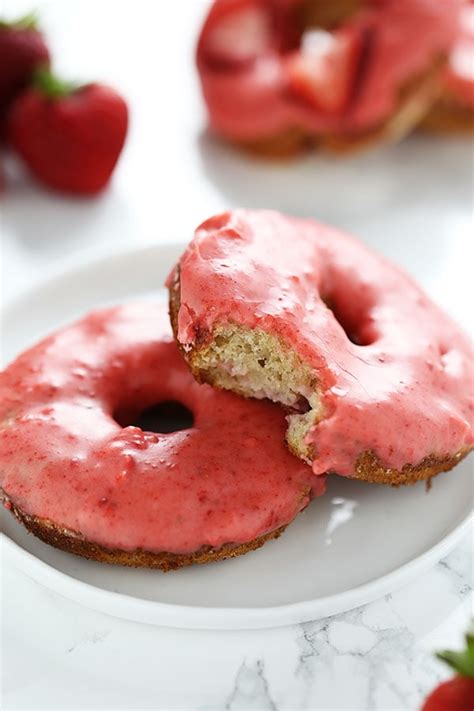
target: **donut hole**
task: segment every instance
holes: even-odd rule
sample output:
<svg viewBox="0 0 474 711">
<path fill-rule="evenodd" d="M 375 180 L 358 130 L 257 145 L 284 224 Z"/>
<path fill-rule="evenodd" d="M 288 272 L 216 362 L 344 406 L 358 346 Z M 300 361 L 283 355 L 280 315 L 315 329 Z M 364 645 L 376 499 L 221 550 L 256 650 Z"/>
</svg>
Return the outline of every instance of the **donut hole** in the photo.
<svg viewBox="0 0 474 711">
<path fill-rule="evenodd" d="M 134 426 L 146 431 L 161 434 L 165 434 L 183 430 L 190 429 L 194 424 L 194 416 L 191 410 L 179 401 L 173 400 L 167 400 L 150 406 L 145 409 L 135 413 L 128 411 L 118 411 L 114 414 L 114 418 L 121 427 Z"/>
<path fill-rule="evenodd" d="M 349 341 L 358 346 L 367 346 L 372 344 L 377 338 L 370 312 L 371 311 L 372 303 L 359 294 L 353 294 L 347 293 L 342 299 L 340 295 L 325 295 L 321 297 L 323 301 L 345 333 Z"/>
</svg>

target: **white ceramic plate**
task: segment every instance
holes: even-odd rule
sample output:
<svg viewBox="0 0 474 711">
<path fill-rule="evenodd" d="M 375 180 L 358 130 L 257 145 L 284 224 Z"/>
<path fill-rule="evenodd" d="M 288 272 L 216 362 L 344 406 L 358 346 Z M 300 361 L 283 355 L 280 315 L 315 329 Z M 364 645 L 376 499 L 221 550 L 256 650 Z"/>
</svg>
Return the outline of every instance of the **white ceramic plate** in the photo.
<svg viewBox="0 0 474 711">
<path fill-rule="evenodd" d="M 234 560 L 184 569 L 168 574 L 106 566 L 62 553 L 29 536 L 7 511 L 0 512 L 4 554 L 34 579 L 64 595 L 97 610 L 138 621 L 179 627 L 236 629 L 284 625 L 330 615 L 365 603 L 397 588 L 433 565 L 459 541 L 468 528 L 472 505 L 471 462 L 465 461 L 453 473 L 436 478 L 429 493 L 423 484 L 398 490 L 380 486 L 371 486 L 332 477 L 326 496 L 314 502 L 288 529 L 280 540 L 267 543 L 262 549 Z M 181 250 L 179 246 L 154 246 L 102 258 L 88 265 L 71 269 L 22 295 L 5 309 L 0 329 L 4 336 L 3 359 L 5 363 L 43 334 L 101 304 L 159 295 L 166 297 L 160 286 Z"/>
</svg>

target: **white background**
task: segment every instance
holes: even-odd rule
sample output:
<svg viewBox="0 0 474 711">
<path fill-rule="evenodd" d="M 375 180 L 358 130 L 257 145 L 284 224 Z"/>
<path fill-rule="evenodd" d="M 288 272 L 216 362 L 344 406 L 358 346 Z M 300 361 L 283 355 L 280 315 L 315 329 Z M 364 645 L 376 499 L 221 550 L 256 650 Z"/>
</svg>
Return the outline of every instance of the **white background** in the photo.
<svg viewBox="0 0 474 711">
<path fill-rule="evenodd" d="M 105 0 L 54 0 L 36 2 L 59 71 L 72 78 L 105 80 L 118 87 L 130 102 L 131 120 L 128 142 L 110 188 L 95 200 L 62 198 L 33 184 L 12 157 L 6 157 L 7 187 L 0 200 L 1 270 L 2 299 L 7 300 L 66 260 L 75 261 L 88 255 L 138 243 L 189 239 L 198 221 L 229 205 L 273 207 L 297 214 L 312 215 L 349 229 L 420 277 L 426 289 L 456 317 L 467 325 L 467 311 L 458 309 L 469 297 L 472 266 L 472 154 L 466 141 L 415 137 L 399 145 L 342 161 L 314 156 L 286 165 L 263 165 L 246 159 L 209 137 L 192 62 L 197 25 L 207 5 L 199 0 L 112 2 Z M 433 647 L 459 643 L 472 603 L 472 540 L 468 540 L 428 575 L 399 592 L 359 610 L 315 623 L 268 631 L 223 633 L 175 631 L 123 622 L 85 610 L 38 586 L 10 567 L 2 567 L 2 699 L 4 708 L 51 708 L 354 709 L 414 709 L 444 671 L 431 657 Z M 31 6 L 21 0 L 2 0 L 0 10 L 15 16 Z"/>
</svg>

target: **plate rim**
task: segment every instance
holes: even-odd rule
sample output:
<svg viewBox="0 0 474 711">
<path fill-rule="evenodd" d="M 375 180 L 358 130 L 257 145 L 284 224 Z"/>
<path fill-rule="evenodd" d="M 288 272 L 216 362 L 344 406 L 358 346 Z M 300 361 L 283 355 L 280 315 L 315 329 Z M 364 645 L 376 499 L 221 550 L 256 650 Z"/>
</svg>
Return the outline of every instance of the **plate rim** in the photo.
<svg viewBox="0 0 474 711">
<path fill-rule="evenodd" d="M 74 272 L 79 272 L 88 267 L 98 266 L 98 263 L 113 260 L 119 260 L 129 255 L 137 255 L 162 249 L 179 250 L 184 251 L 188 243 L 182 240 L 169 240 L 162 242 L 155 242 L 145 239 L 141 239 L 132 246 L 128 245 L 119 245 L 113 248 L 92 246 L 85 249 L 78 255 L 71 254 L 57 262 L 31 283 L 23 286 L 11 296 L 0 294 L 0 315 L 3 319 L 5 311 L 15 307 L 17 302 L 29 296 L 37 290 L 45 288 L 55 281 L 59 281 Z"/>
<path fill-rule="evenodd" d="M 57 568 L 31 553 L 3 532 L 0 532 L 0 547 L 2 555 L 26 575 L 50 590 L 98 612 L 141 623 L 186 629 L 236 630 L 241 629 L 260 629 L 295 624 L 330 616 L 350 610 L 378 599 L 408 583 L 431 568 L 453 549 L 469 531 L 474 521 L 472 506 L 467 514 L 447 533 L 442 536 L 439 541 L 422 553 L 382 576 L 344 591 L 318 598 L 268 607 L 233 607 L 193 606 L 149 600 L 118 592 L 108 590 L 83 581 Z M 1 321 L 9 311 L 18 306 L 35 292 L 90 268 L 97 268 L 101 264 L 129 256 L 138 257 L 148 252 L 158 252 L 170 250 L 176 252 L 185 248 L 186 243 L 176 241 L 148 242 L 111 250 L 91 250 L 78 261 L 77 256 L 63 261 L 56 267 L 0 305 Z"/>
<path fill-rule="evenodd" d="M 470 511 L 462 521 L 436 544 L 423 553 L 385 575 L 367 583 L 333 595 L 281 605 L 266 607 L 218 607 L 191 606 L 153 601 L 135 597 L 127 594 L 106 590 L 78 579 L 52 566 L 23 548 L 4 533 L 1 534 L 2 554 L 30 578 L 58 594 L 97 612 L 135 622 L 182 629 L 225 630 L 244 630 L 273 628 L 312 621 L 348 611 L 382 598 L 386 594 L 394 592 L 429 570 L 446 555 L 451 552 L 469 531 L 474 522 L 474 515 Z"/>
</svg>

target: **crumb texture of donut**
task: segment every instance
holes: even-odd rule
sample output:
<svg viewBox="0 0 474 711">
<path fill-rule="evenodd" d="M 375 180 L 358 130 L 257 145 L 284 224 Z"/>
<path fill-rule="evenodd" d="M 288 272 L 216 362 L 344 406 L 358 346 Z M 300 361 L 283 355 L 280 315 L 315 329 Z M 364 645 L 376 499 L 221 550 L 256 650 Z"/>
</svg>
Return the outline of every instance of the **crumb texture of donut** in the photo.
<svg viewBox="0 0 474 711">
<path fill-rule="evenodd" d="M 465 335 L 408 276 L 350 236 L 315 222 L 264 211 L 239 210 L 212 217 L 197 229 L 194 239 L 169 279 L 171 323 L 182 353 L 197 380 L 251 398 L 274 400 L 285 408 L 287 421 L 286 442 L 295 455 L 312 465 L 315 474 L 334 473 L 371 482 L 398 485 L 428 479 L 455 466 L 473 448 L 472 413 L 473 350 Z"/>
<path fill-rule="evenodd" d="M 259 329 L 246 329 L 236 324 L 217 325 L 210 341 L 201 347 L 193 348 L 185 355 L 195 378 L 200 382 L 207 382 L 214 387 L 235 392 L 247 398 L 267 399 L 285 406 L 288 425 L 286 437 L 290 450 L 309 464 L 313 458 L 312 445 L 307 443 L 307 434 L 324 415 L 315 373 L 304 364 L 295 352 L 278 338 Z M 172 297 L 170 303 L 171 321 L 177 323 L 176 300 Z"/>
</svg>

